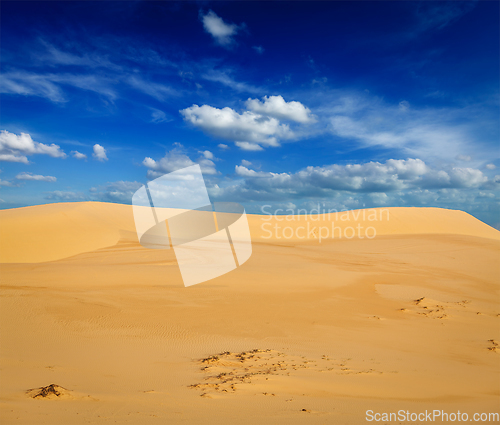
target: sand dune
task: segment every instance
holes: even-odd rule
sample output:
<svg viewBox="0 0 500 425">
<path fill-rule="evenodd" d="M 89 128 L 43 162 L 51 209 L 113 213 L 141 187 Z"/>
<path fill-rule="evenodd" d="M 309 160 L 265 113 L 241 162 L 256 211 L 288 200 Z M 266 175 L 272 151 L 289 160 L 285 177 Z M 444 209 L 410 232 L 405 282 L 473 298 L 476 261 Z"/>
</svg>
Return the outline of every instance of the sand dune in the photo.
<svg viewBox="0 0 500 425">
<path fill-rule="evenodd" d="M 56 260 L 114 245 L 121 240 L 137 241 L 132 210 L 131 206 L 126 205 L 91 202 L 53 204 L 0 211 L 1 228 L 0 263 L 36 263 Z M 361 235 L 367 237 L 390 235 L 420 234 L 446 234 L 467 235 L 500 240 L 500 233 L 494 229 L 462 211 L 433 208 L 385 208 L 300 216 L 277 216 L 249 215 L 249 223 L 253 240 L 261 241 L 296 240 L 318 240 L 321 226 L 325 231 L 323 239 L 347 239 Z M 354 231 L 345 232 L 346 227 L 352 227 Z M 367 228 L 376 229 L 364 235 Z M 355 228 L 360 225 L 361 233 Z M 310 222 L 309 231 L 305 226 Z"/>
<path fill-rule="evenodd" d="M 500 233 L 464 212 L 438 209 L 391 208 L 375 221 L 362 212 L 351 212 L 348 220 L 339 215 L 282 217 L 249 216 L 254 253 L 246 263 L 229 274 L 185 289 L 173 251 L 147 250 L 138 244 L 130 205 L 79 203 L 37 206 L 0 212 L 1 245 L 0 352 L 0 420 L 2 424 L 156 423 L 160 424 L 261 423 L 284 424 L 365 423 L 365 410 L 379 412 L 441 410 L 448 412 L 497 412 L 500 399 L 500 265 Z M 375 238 L 346 237 L 345 230 L 359 226 L 376 229 Z M 338 229 L 333 238 L 320 230 L 333 225 Z"/>
</svg>

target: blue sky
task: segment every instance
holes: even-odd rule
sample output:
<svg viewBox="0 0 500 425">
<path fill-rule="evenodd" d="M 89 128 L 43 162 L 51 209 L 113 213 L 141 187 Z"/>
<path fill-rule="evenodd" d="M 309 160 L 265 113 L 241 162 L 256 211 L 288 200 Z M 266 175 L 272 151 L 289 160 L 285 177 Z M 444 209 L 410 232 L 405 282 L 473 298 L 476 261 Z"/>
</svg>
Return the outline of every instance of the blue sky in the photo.
<svg viewBox="0 0 500 425">
<path fill-rule="evenodd" d="M 147 180 L 194 163 L 200 163 L 212 200 L 242 202 L 250 212 L 258 212 L 263 204 L 292 209 L 322 207 L 339 209 L 403 206 L 440 207 L 464 210 L 493 226 L 500 226 L 499 77 L 499 2 L 491 2 L 155 2 L 2 2 L 1 39 L 0 208 L 89 200 L 129 203 L 135 190 Z"/>
</svg>

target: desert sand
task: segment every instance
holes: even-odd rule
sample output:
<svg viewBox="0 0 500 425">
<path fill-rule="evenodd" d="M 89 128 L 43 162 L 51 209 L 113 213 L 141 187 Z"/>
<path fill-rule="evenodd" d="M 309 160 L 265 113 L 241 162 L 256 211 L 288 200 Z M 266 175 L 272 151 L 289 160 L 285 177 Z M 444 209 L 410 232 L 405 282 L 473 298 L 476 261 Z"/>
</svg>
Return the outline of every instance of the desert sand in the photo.
<svg viewBox="0 0 500 425">
<path fill-rule="evenodd" d="M 382 220 L 370 221 L 358 214 L 345 221 L 331 214 L 307 218 L 310 226 L 371 226 L 376 229 L 376 238 L 322 238 L 313 230 L 305 237 L 297 237 L 297 227 L 306 225 L 305 217 L 272 218 L 249 214 L 253 248 L 252 257 L 239 268 L 214 280 L 184 288 L 173 250 L 147 250 L 137 242 L 131 206 L 88 202 L 44 205 L 1 211 L 0 423 L 5 424 L 314 424 L 365 424 L 366 412 L 429 411 L 484 413 L 500 411 L 500 233 L 464 212 L 430 208 L 390 208 Z M 262 230 L 266 222 L 281 232 L 288 225 L 293 236 L 287 239 Z"/>
</svg>

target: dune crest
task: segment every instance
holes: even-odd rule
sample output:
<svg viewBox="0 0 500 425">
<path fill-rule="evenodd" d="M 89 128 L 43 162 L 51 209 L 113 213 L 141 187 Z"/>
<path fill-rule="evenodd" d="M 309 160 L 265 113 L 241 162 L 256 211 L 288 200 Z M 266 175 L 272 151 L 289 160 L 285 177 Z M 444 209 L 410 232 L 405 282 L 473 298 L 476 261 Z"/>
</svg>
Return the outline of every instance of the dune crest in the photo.
<svg viewBox="0 0 500 425">
<path fill-rule="evenodd" d="M 137 242 L 132 209 L 130 205 L 95 202 L 83 202 L 40 205 L 0 211 L 0 263 L 38 263 L 57 260 L 115 245 L 120 241 Z M 374 228 L 377 236 L 416 234 L 452 234 L 472 236 L 500 240 L 500 232 L 464 212 L 435 208 L 396 208 L 374 209 L 304 216 L 297 215 L 293 216 L 248 215 L 253 242 L 276 242 L 284 240 L 299 241 L 312 241 L 321 239 L 321 228 L 328 232 L 328 237 L 323 237 L 322 242 L 329 239 L 349 239 L 353 231 L 347 233 L 346 228 L 356 229 L 358 225 L 363 229 Z M 371 230 L 370 237 L 375 233 Z"/>
</svg>

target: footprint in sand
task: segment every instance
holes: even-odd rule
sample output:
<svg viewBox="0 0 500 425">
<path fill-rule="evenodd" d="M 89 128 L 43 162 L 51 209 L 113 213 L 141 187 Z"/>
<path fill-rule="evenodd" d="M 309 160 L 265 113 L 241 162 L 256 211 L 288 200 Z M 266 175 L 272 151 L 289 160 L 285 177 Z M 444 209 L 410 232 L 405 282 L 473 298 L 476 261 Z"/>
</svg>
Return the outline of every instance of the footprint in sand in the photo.
<svg viewBox="0 0 500 425">
<path fill-rule="evenodd" d="M 383 372 L 366 368 L 367 364 L 355 366 L 349 358 L 335 361 L 327 355 L 323 355 L 320 360 L 313 360 L 302 356 L 284 353 L 269 349 L 256 349 L 237 353 L 227 351 L 201 359 L 196 361 L 204 375 L 203 381 L 189 386 L 189 388 L 203 391 L 201 397 L 208 397 L 215 394 L 224 395 L 237 392 L 238 388 L 242 385 L 246 386 L 256 381 L 264 382 L 269 380 L 269 377 L 275 375 L 288 376 L 300 374 L 305 369 L 315 372 L 333 373 L 338 375 L 353 374 L 382 374 Z M 273 393 L 263 392 L 259 394 L 277 396 Z"/>
<path fill-rule="evenodd" d="M 500 353 L 500 346 L 498 342 L 499 341 L 493 340 L 495 339 L 491 339 L 487 341 L 491 344 L 489 345 L 491 346 L 487 347 L 488 350 L 496 353 Z"/>
</svg>

